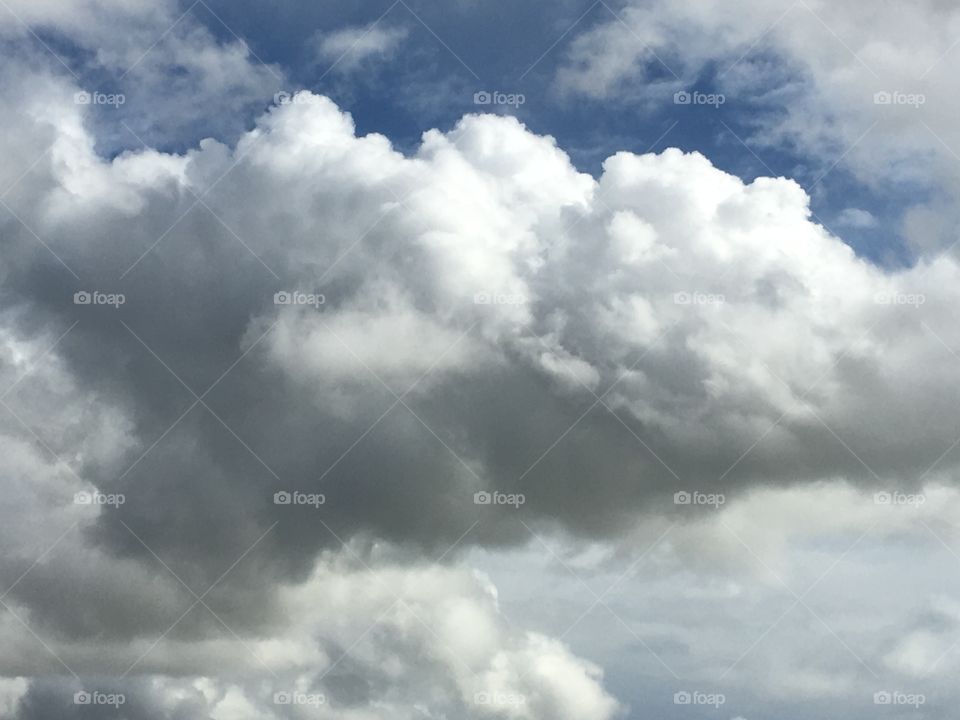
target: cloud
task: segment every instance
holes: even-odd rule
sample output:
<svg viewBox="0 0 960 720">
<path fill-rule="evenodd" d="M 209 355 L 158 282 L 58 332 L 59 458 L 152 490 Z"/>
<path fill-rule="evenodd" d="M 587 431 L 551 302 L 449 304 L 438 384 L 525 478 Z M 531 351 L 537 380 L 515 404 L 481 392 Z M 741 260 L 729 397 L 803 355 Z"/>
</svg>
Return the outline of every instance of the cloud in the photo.
<svg viewBox="0 0 960 720">
<path fill-rule="evenodd" d="M 501 609 L 517 625 L 531 626 L 548 635 L 560 635 L 586 657 L 617 658 L 607 663 L 606 687 L 637 717 L 676 713 L 671 696 L 679 690 L 725 693 L 724 711 L 750 717 L 773 711 L 780 717 L 803 717 L 810 707 L 843 707 L 849 717 L 874 717 L 873 693 L 885 689 L 926 694 L 928 714 L 935 718 L 956 700 L 950 681 L 958 663 L 956 605 L 948 599 L 959 578 L 942 572 L 958 540 L 957 515 L 960 497 L 956 488 L 933 483 L 922 489 L 923 502 L 879 502 L 872 492 L 835 481 L 790 488 L 757 488 L 716 508 L 686 505 L 679 514 L 646 519 L 628 539 L 585 546 L 579 540 L 551 537 L 510 552 L 472 551 L 465 560 L 485 571 L 498 586 Z"/>
<path fill-rule="evenodd" d="M 878 223 L 876 218 L 868 211 L 858 208 L 845 208 L 839 215 L 837 219 L 837 224 L 842 227 L 847 227 L 857 229 L 864 229 L 876 227 Z"/>
<path fill-rule="evenodd" d="M 286 74 L 276 65 L 264 63 L 244 42 L 229 33 L 221 40 L 197 20 L 212 10 L 204 3 L 186 8 L 167 0 L 155 3 L 118 0 L 71 0 L 61 3 L 9 2 L 0 18 L 0 33 L 10 44 L 11 51 L 0 80 L 10 97 L 36 111 L 39 99 L 46 99 L 42 88 L 60 75 L 77 84 L 67 101 L 77 102 L 75 95 L 87 94 L 87 123 L 96 125 L 95 140 L 101 153 L 113 155 L 126 148 L 149 146 L 183 148 L 210 134 L 234 140 L 245 127 L 250 114 L 266 106 L 277 92 L 287 86 Z M 37 42 L 34 28 L 47 35 L 46 46 Z M 216 27 L 222 30 L 219 19 L 212 20 Z"/>
<path fill-rule="evenodd" d="M 732 4 L 705 0 L 681 7 L 668 2 L 624 2 L 614 18 L 604 11 L 595 25 L 578 28 L 555 75 L 560 91 L 611 102 L 643 103 L 675 117 L 689 109 L 673 105 L 673 91 L 707 86 L 725 94 L 726 108 L 745 121 L 742 132 L 748 145 L 762 158 L 793 149 L 801 165 L 811 168 L 810 182 L 815 185 L 826 172 L 848 173 L 867 188 L 883 192 L 895 191 L 922 209 L 955 220 L 952 200 L 960 175 L 956 157 L 960 139 L 952 119 L 957 113 L 957 79 L 949 69 L 960 15 L 954 6 L 932 1 L 865 14 L 856 2 L 809 2 L 780 6 L 749 0 L 739 0 Z M 930 253 L 951 245 L 955 237 L 944 231 L 931 238 L 931 227 L 905 226 L 905 236 L 917 253 Z"/>
<path fill-rule="evenodd" d="M 534 529 L 612 544 L 683 512 L 671 503 L 676 490 L 727 493 L 732 501 L 769 487 L 787 495 L 751 511 L 796 527 L 799 506 L 825 526 L 833 520 L 801 493 L 841 478 L 852 488 L 910 493 L 927 481 L 952 482 L 960 337 L 954 328 L 959 269 L 950 257 L 924 260 L 912 269 L 889 273 L 865 262 L 810 216 L 808 195 L 791 179 L 761 177 L 747 184 L 696 153 L 614 154 L 596 179 L 577 170 L 557 142 L 510 118 L 469 114 L 447 132 L 431 129 L 408 155 L 379 134 L 357 135 L 352 118 L 327 98 L 305 92 L 269 109 L 231 143 L 220 132 L 178 152 L 149 147 L 107 156 L 98 153 L 98 109 L 73 102 L 82 86 L 21 63 L 1 75 L 6 108 L 2 177 L 5 197 L 0 372 L 5 381 L 4 470 L 14 490 L 0 503 L 5 601 L 69 665 L 109 677 L 134 666 L 133 680 L 109 685 L 130 695 L 130 715 L 286 716 L 272 704 L 273 691 L 323 692 L 322 717 L 437 716 L 612 717 L 619 711 L 598 669 L 551 636 L 508 628 L 491 585 L 454 564 L 471 545 L 493 550 L 524 545 Z M 242 44 L 219 44 L 189 23 L 137 66 L 145 88 L 162 89 L 178 61 L 188 68 L 175 100 L 198 108 L 195 115 L 158 103 L 158 114 L 198 119 L 256 101 L 272 83 Z M 63 669 L 12 614 L 0 619 L 5 674 L 34 678 L 29 687 L 3 685 L 23 717 L 68 716 L 78 684 L 42 678 Z M 784 694 L 841 693 L 848 674 L 774 657 L 761 679 Z M 680 566 L 741 570 L 719 527 L 707 523 L 676 541 Z M 353 29 L 324 39 L 333 49 L 360 40 L 354 61 L 396 48 L 401 31 Z M 915 638 L 885 646 L 890 667 L 915 669 L 931 656 L 922 618 Z M 145 43 L 122 41 L 104 51 L 104 66 L 125 68 Z M 719 582 L 672 597 L 738 597 L 738 588 Z M 674 647 L 685 653 L 710 628 L 688 624 Z M 124 498 L 116 505 L 75 502 L 76 492 Z M 76 302 L 76 293 L 123 297 L 122 305 Z M 90 26 L 79 37 L 91 48 L 105 30 Z M 775 562 L 784 544 L 758 542 Z"/>
<path fill-rule="evenodd" d="M 346 72 L 356 69 L 372 58 L 385 58 L 393 54 L 402 42 L 406 39 L 408 32 L 405 27 L 384 27 L 375 23 L 368 26 L 348 27 L 316 35 L 314 41 L 319 59 L 334 63 L 330 69 Z"/>
<path fill-rule="evenodd" d="M 53 157 L 16 188 L 16 214 L 45 241 L 46 248 L 12 217 L 6 223 L 13 239 L 10 298 L 52 335 L 80 321 L 56 352 L 66 371 L 131 424 L 122 478 L 78 465 L 77 473 L 105 492 L 128 490 L 123 519 L 204 576 L 231 563 L 233 550 L 255 540 L 275 519 L 286 520 L 263 548 L 285 558 L 268 573 L 304 572 L 304 557 L 332 540 L 308 515 L 293 515 L 270 501 L 279 489 L 326 493 L 332 529 L 443 549 L 480 517 L 486 526 L 471 541 L 507 544 L 525 536 L 515 518 L 551 522 L 588 535 L 616 534 L 680 488 L 714 488 L 733 493 L 754 483 L 789 483 L 841 476 L 881 487 L 914 483 L 955 440 L 948 422 L 958 367 L 951 353 L 957 265 L 945 258 L 892 274 L 871 266 L 809 218 L 806 194 L 789 179 L 760 178 L 748 184 L 717 169 L 698 153 L 615 154 L 597 181 L 577 171 L 551 138 L 537 136 L 509 117 L 467 116 L 450 133 L 428 132 L 415 156 L 403 156 L 381 135 L 356 136 L 350 119 L 325 98 L 303 94 L 298 101 L 271 109 L 233 149 L 210 140 L 184 155 L 132 151 L 109 162 L 96 158 L 74 107 L 52 129 Z M 475 491 L 523 493 L 527 501 L 514 513 L 474 505 Z M 127 302 L 118 310 L 73 305 L 75 291 L 124 292 Z M 144 552 L 125 529 L 104 516 L 100 541 L 137 556 Z M 318 304 L 274 304 L 275 292 L 323 295 Z M 200 558 L 188 551 L 214 528 L 219 542 Z M 954 461 L 947 453 L 931 471 L 947 471 Z M 184 528 L 176 537 L 165 531 L 171 521 Z"/>
<path fill-rule="evenodd" d="M 320 718 L 409 717 L 512 717 L 522 720 L 545 717 L 609 719 L 618 711 L 618 704 L 602 689 L 600 669 L 574 656 L 557 640 L 512 630 L 498 612 L 495 589 L 484 579 L 462 569 L 382 564 L 373 569 L 356 561 L 354 550 L 324 557 L 306 582 L 279 589 L 278 601 L 286 621 L 269 635 L 237 644 L 226 629 L 224 638 L 164 637 L 108 646 L 118 666 L 136 664 L 137 670 L 123 679 L 103 668 L 99 676 L 88 656 L 84 681 L 35 682 L 19 699 L 19 718 L 24 720 L 55 711 L 62 717 L 80 716 L 84 708 L 73 705 L 73 694 L 80 690 L 121 693 L 126 697 L 124 710 L 150 717 L 172 717 L 189 710 L 198 716 L 297 717 L 304 704 Z M 62 642 L 51 647 L 68 665 L 79 664 L 87 654 L 80 643 Z M 56 672 L 61 668 L 51 655 L 31 652 L 39 656 L 47 668 L 36 673 Z M 4 621 L 4 634 L 13 633 L 9 614 Z"/>
</svg>

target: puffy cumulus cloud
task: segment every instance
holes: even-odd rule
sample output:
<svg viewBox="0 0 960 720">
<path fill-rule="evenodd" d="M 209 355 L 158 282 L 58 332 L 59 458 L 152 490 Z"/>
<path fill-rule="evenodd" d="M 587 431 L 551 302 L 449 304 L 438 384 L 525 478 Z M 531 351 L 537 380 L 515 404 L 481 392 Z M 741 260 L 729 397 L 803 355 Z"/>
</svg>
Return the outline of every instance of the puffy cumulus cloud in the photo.
<svg viewBox="0 0 960 720">
<path fill-rule="evenodd" d="M 60 145 L 13 189 L 8 298 L 54 331 L 80 321 L 56 354 L 73 375 L 133 423 L 124 472 L 85 477 L 104 491 L 130 491 L 119 514 L 152 548 L 171 551 L 196 582 L 223 567 L 276 520 L 284 520 L 263 546 L 282 561 L 256 572 L 304 574 L 309 554 L 333 540 L 313 515 L 272 504 L 274 491 L 325 493 L 324 519 L 337 534 L 361 533 L 443 549 L 479 519 L 472 541 L 506 544 L 527 537 L 517 518 L 556 522 L 578 533 L 614 534 L 680 487 L 734 491 L 748 482 L 782 483 L 844 476 L 878 485 L 907 486 L 933 466 L 951 468 L 958 339 L 949 320 L 957 301 L 957 265 L 945 258 L 892 275 L 871 266 L 809 217 L 806 193 L 792 181 L 764 177 L 746 185 L 697 154 L 614 155 L 597 181 L 577 171 L 551 138 L 535 135 L 513 119 L 468 115 L 450 133 L 428 132 L 414 156 L 400 155 L 382 135 L 356 136 L 351 119 L 325 98 L 302 94 L 297 102 L 272 108 L 233 149 L 211 140 L 182 156 L 142 151 L 102 161 L 85 138 L 77 111 L 43 131 Z M 98 525 L 99 540 L 122 554 L 145 552 L 122 526 L 106 518 Z M 473 494 L 482 489 L 524 494 L 526 502 L 517 509 L 474 505 Z M 125 293 L 121 308 L 73 305 L 76 290 Z"/>
<path fill-rule="evenodd" d="M 67 102 L 74 88 L 48 81 L 34 104 L 12 104 L 2 151 L 39 159 L 28 172 L 10 173 L 4 216 L 5 374 L 13 379 L 36 349 L 52 347 L 40 367 L 8 397 L 12 472 L 23 478 L 18 494 L 4 498 L 4 514 L 29 513 L 75 534 L 31 570 L 37 542 L 12 554 L 9 604 L 70 665 L 114 675 L 144 655 L 140 671 L 167 674 L 245 673 L 254 654 L 289 683 L 308 681 L 369 628 L 376 651 L 348 654 L 366 680 L 343 685 L 370 705 L 337 717 L 403 716 L 435 702 L 456 716 L 606 717 L 615 712 L 595 670 L 546 637 L 519 637 L 501 628 L 490 599 L 464 576 L 436 568 L 375 572 L 385 586 L 405 591 L 403 604 L 373 608 L 381 593 L 350 573 L 316 575 L 315 557 L 345 541 L 381 541 L 410 556 L 448 557 L 469 544 L 497 547 L 529 541 L 531 527 L 551 527 L 603 539 L 620 536 L 642 517 L 662 514 L 676 490 L 722 491 L 733 497 L 752 488 L 845 477 L 853 484 L 907 492 L 929 472 L 951 473 L 960 339 L 953 325 L 959 268 L 947 257 L 893 275 L 871 266 L 809 217 L 808 197 L 795 182 L 777 177 L 743 183 L 695 153 L 615 154 L 597 180 L 577 171 L 554 141 L 502 116 L 466 116 L 450 132 L 429 131 L 413 155 L 400 154 L 383 135 L 357 136 L 351 119 L 326 98 L 305 94 L 270 110 L 233 147 L 210 138 L 182 155 L 147 149 L 105 159 L 97 155 L 83 107 Z M 53 661 L 11 614 L 3 619 L 7 675 L 47 673 Z M 298 598 L 333 619 L 355 607 L 362 618 L 311 629 L 288 620 Z M 263 703 L 246 685 L 217 699 L 239 715 Z M 74 506 L 73 493 L 93 491 L 126 498 L 122 505 Z M 465 704 L 488 688 L 502 702 L 494 709 Z M 58 701 L 38 687 L 22 707 Z M 432 669 L 428 679 L 413 679 L 411 657 Z M 228 627 L 254 651 L 240 654 Z"/>
<path fill-rule="evenodd" d="M 120 677 L 88 662 L 83 678 L 33 682 L 26 691 L 21 682 L 7 689 L 18 707 L 12 716 L 23 720 L 55 712 L 58 717 L 82 717 L 85 708 L 74 705 L 73 694 L 79 691 L 123 694 L 123 716 L 159 718 L 188 717 L 295 718 L 310 710 L 311 716 L 337 719 L 450 717 L 531 719 L 549 717 L 610 719 L 619 713 L 618 703 L 603 689 L 600 669 L 572 655 L 561 642 L 511 628 L 499 613 L 495 590 L 489 581 L 465 569 L 378 563 L 373 570 L 351 550 L 322 558 L 306 582 L 277 590 L 285 622 L 266 637 L 237 639 L 224 627 L 222 638 L 205 641 L 194 637 L 149 639 L 113 647 L 113 662 L 135 671 Z M 48 649 L 71 667 L 83 660 L 82 643 L 52 642 Z M 48 653 L 46 667 L 34 671 L 39 675 L 58 671 L 58 661 Z"/>
<path fill-rule="evenodd" d="M 872 188 L 921 187 L 930 197 L 915 192 L 916 207 L 906 216 L 903 231 L 918 251 L 927 252 L 955 241 L 952 202 L 960 175 L 960 136 L 953 120 L 958 110 L 957 79 L 951 70 L 960 18 L 957 7 L 934 0 L 868 10 L 856 1 L 779 3 L 743 0 L 732 3 L 701 0 L 686 4 L 626 1 L 615 7 L 619 19 L 599 15 L 600 22 L 575 36 L 556 75 L 561 90 L 603 99 L 629 99 L 673 107 L 673 91 L 709 82 L 726 95 L 727 107 L 749 111 L 753 128 L 749 143 L 758 149 L 797 147 L 804 164 L 812 165 L 811 181 L 838 163 Z M 947 226 L 934 233 L 931 224 L 915 225 L 924 212 L 947 218 Z"/>
</svg>

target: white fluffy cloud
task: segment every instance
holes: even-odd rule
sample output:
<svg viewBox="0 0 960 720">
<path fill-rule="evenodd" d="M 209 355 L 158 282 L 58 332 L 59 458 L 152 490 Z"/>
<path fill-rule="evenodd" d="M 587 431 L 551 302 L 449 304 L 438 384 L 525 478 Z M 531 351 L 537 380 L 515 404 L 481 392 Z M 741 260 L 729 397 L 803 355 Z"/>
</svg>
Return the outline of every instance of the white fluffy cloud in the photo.
<svg viewBox="0 0 960 720">
<path fill-rule="evenodd" d="M 923 219 L 930 214 L 954 218 L 951 200 L 960 179 L 960 139 L 953 119 L 957 113 L 956 45 L 960 16 L 955 6 L 933 1 L 868 8 L 855 0 L 839 2 L 816 0 L 780 4 L 743 0 L 732 3 L 700 0 L 688 4 L 624 2 L 616 18 L 600 16 L 599 24 L 575 35 L 556 77 L 563 90 L 605 99 L 630 99 L 658 103 L 678 117 L 689 108 L 672 106 L 673 90 L 712 81 L 726 96 L 728 108 L 742 107 L 753 128 L 746 141 L 761 155 L 793 146 L 810 170 L 810 182 L 838 166 L 872 189 L 924 190 L 914 196 L 918 204 L 905 217 L 904 233 L 918 252 L 931 252 L 951 244 L 956 237 L 948 229 Z"/>
</svg>

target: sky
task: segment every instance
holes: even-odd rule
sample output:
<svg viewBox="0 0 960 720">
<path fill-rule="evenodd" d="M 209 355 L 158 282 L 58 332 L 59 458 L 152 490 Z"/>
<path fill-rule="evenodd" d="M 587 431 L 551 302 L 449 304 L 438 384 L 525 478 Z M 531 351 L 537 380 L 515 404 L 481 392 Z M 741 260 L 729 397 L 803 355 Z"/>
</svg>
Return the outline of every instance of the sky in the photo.
<svg viewBox="0 0 960 720">
<path fill-rule="evenodd" d="M 874 7 L 851 1 L 696 0 L 283 2 L 138 0 L 0 0 L 0 478 L 0 719 L 257 720 L 634 720 L 954 717 L 960 661 L 960 565 L 958 251 L 960 9 L 940 0 Z"/>
</svg>

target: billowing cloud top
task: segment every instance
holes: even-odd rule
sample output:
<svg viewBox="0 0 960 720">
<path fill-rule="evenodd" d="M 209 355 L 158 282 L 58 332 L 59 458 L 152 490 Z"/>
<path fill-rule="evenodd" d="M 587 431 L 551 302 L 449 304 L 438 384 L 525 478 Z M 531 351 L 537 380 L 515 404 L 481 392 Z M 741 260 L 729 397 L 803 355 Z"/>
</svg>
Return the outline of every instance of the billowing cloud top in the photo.
<svg viewBox="0 0 960 720">
<path fill-rule="evenodd" d="M 266 110 L 234 145 L 209 138 L 182 154 L 146 148 L 107 159 L 98 154 L 77 86 L 30 73 L 5 86 L 31 90 L 7 110 L 2 187 L 3 278 L 0 369 L 4 377 L 3 470 L 14 492 L 3 498 L 3 576 L 15 581 L 6 596 L 54 646 L 65 668 L 81 662 L 103 675 L 157 673 L 166 678 L 137 691 L 170 711 L 255 717 L 260 710 L 227 682 L 172 680 L 174 676 L 251 672 L 219 639 L 225 626 L 253 642 L 248 651 L 272 676 L 270 690 L 310 693 L 371 623 L 379 630 L 350 657 L 366 685 L 339 684 L 319 704 L 328 718 L 411 717 L 423 696 L 458 717 L 611 718 L 620 708 L 601 686 L 601 672 L 552 639 L 506 627 L 487 580 L 441 562 L 468 547 L 501 548 L 526 542 L 533 527 L 598 539 L 627 537 L 645 517 L 673 514 L 676 491 L 745 495 L 757 489 L 836 479 L 882 491 L 952 477 L 960 339 L 951 320 L 960 295 L 960 268 L 947 256 L 892 273 L 867 263 L 810 216 L 808 194 L 790 179 L 762 177 L 746 184 L 697 153 L 614 154 L 596 179 L 577 170 L 556 143 L 506 116 L 466 115 L 449 131 L 430 130 L 408 155 L 379 134 L 358 135 L 350 116 L 324 96 L 301 92 Z M 48 674 L 53 661 L 6 615 L 0 629 L 17 652 L 5 672 Z M 4 688 L 22 696 L 23 717 L 42 717 L 61 688 Z M 52 532 L 73 538 L 49 563 L 33 565 Z"/>
</svg>

